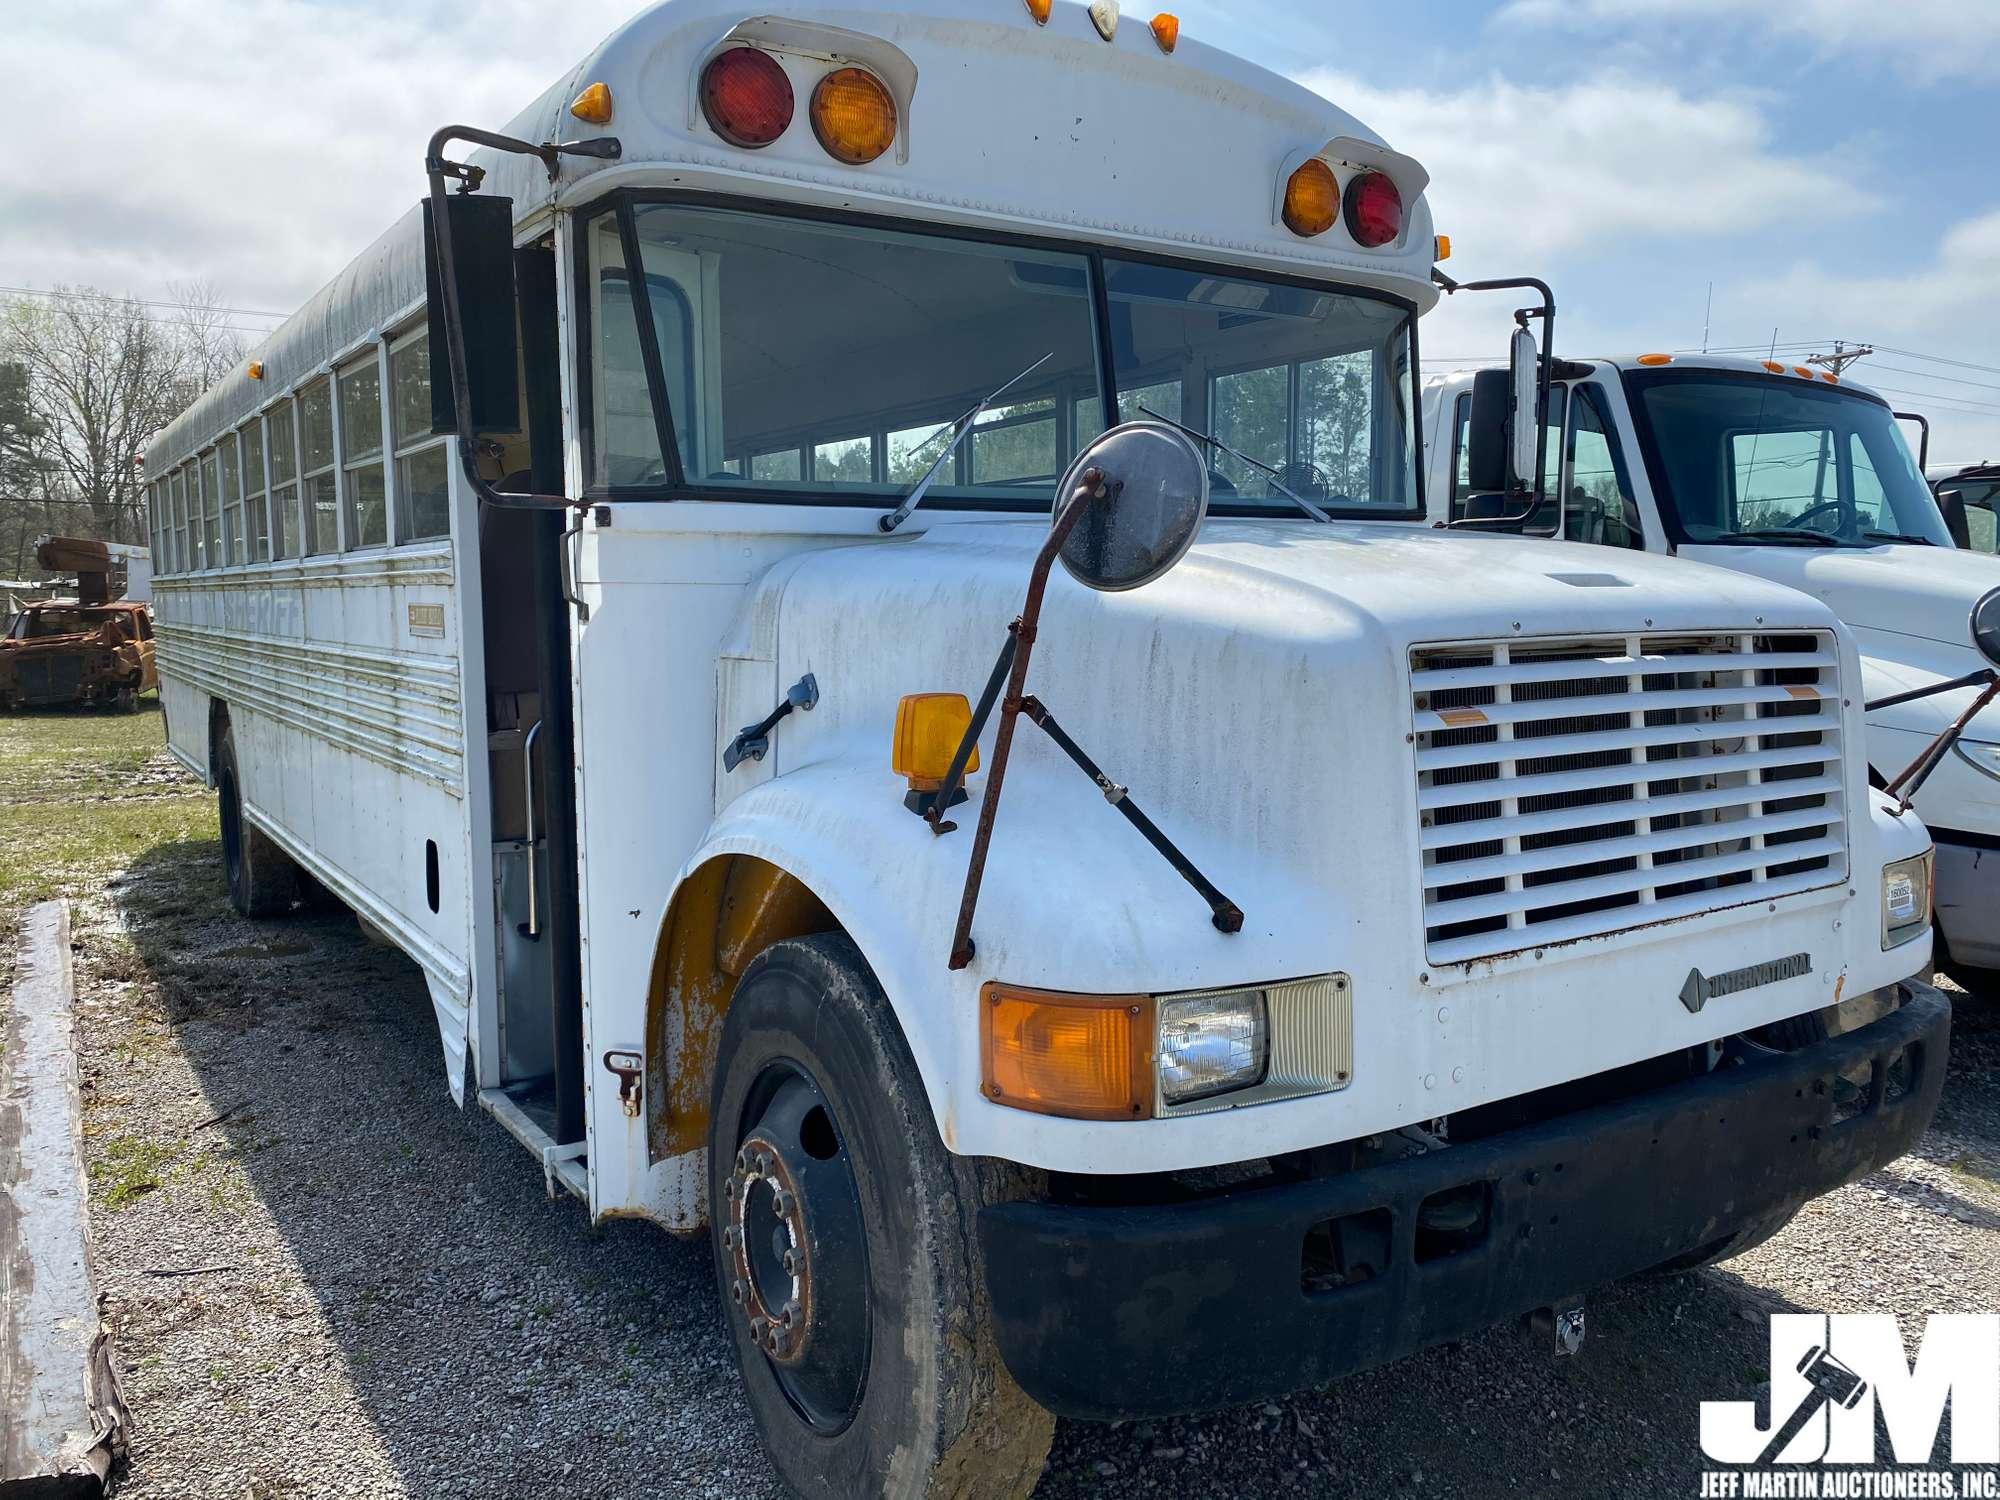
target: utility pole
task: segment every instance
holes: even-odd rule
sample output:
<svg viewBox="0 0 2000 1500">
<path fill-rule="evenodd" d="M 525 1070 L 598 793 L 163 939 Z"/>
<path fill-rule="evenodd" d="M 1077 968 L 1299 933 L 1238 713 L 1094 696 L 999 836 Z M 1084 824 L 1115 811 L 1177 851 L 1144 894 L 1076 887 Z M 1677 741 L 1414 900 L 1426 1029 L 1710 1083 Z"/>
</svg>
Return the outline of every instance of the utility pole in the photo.
<svg viewBox="0 0 2000 1500">
<path fill-rule="evenodd" d="M 1850 350 L 1843 340 L 1836 340 L 1832 354 L 1815 354 L 1807 356 L 1806 363 L 1824 368 L 1836 376 L 1843 375 L 1848 365 L 1875 352 L 1871 345 L 1858 345 Z"/>
</svg>

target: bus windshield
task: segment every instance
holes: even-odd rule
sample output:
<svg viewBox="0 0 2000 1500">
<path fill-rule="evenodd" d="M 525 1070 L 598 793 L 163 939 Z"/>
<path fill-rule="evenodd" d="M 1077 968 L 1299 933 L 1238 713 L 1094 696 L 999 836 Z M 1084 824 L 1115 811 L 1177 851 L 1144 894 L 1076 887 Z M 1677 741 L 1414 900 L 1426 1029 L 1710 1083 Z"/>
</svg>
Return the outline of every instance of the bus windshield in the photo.
<svg viewBox="0 0 2000 1500">
<path fill-rule="evenodd" d="M 1823 546 L 1952 545 L 1938 509 L 1888 408 L 1870 397 L 1793 378 L 1690 369 L 1628 373 L 1625 377 L 1661 504 L 1662 519 L 1675 542 L 1699 544 Z"/>
<path fill-rule="evenodd" d="M 1282 472 L 1281 482 L 1336 512 L 1415 516 L 1411 315 L 1401 304 L 1287 283 L 1112 259 L 1097 267 L 1081 253 L 661 202 L 635 202 L 629 242 L 612 210 L 588 225 L 589 477 L 598 492 L 665 492 L 676 455 L 688 490 L 891 504 L 924 474 L 949 441 L 952 421 L 1026 367 L 1045 362 L 982 416 L 934 485 L 927 503 L 1047 510 L 1058 475 L 1105 424 L 1100 327 L 1108 329 L 1123 421 L 1141 417 L 1140 405 L 1217 437 Z M 1263 472 L 1224 455 L 1213 466 L 1214 504 L 1299 517 Z M 651 341 L 636 312 L 626 244 L 642 259 Z M 656 349 L 659 387 L 647 373 Z"/>
</svg>

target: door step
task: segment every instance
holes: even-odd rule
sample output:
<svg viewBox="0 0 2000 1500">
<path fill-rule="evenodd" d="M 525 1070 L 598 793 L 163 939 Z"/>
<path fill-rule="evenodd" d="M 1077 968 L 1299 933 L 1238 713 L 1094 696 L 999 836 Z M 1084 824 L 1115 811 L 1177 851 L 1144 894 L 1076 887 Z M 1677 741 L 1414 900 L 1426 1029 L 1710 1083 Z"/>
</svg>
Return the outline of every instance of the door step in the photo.
<svg viewBox="0 0 2000 1500">
<path fill-rule="evenodd" d="M 558 1184 L 587 1205 L 589 1196 L 586 1142 L 580 1141 L 565 1145 L 558 1145 L 544 1127 L 535 1120 L 508 1091 L 501 1089 L 482 1089 L 478 1095 L 479 1103 L 518 1141 L 541 1161 L 548 1195 L 554 1198 Z"/>
</svg>

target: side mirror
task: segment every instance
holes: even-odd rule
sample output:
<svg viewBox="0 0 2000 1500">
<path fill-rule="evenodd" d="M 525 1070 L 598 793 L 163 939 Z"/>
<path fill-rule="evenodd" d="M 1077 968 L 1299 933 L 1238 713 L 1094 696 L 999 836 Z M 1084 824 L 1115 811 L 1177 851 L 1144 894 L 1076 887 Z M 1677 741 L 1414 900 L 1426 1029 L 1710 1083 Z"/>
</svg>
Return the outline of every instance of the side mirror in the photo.
<svg viewBox="0 0 2000 1500">
<path fill-rule="evenodd" d="M 1474 375 L 1465 437 L 1467 476 L 1465 491 L 1471 495 L 1504 494 L 1509 488 L 1507 440 L 1511 386 L 1508 370 L 1484 369 Z"/>
<path fill-rule="evenodd" d="M 1986 593 L 1974 606 L 1971 615 L 1971 632 L 1973 644 L 1990 663 L 2000 667 L 2000 587 Z"/>
<path fill-rule="evenodd" d="M 1963 493 L 1955 488 L 1938 491 L 1937 498 L 1947 530 L 1957 548 L 1968 551 L 1971 547 L 1969 518 Z"/>
<path fill-rule="evenodd" d="M 473 431 L 515 434 L 521 430 L 512 200 L 476 194 L 454 194 L 444 198 L 450 254 L 463 339 Z M 443 436 L 457 432 L 442 265 L 433 201 L 423 202 L 433 431 Z"/>
<path fill-rule="evenodd" d="M 1515 483 L 1525 490 L 1536 484 L 1541 426 L 1539 367 L 1539 352 L 1533 333 L 1525 327 L 1518 327 L 1510 340 L 1508 433 L 1510 466 Z"/>
<path fill-rule="evenodd" d="M 1103 475 L 1105 497 L 1087 508 L 1063 542 L 1059 555 L 1066 570 L 1079 582 L 1097 591 L 1116 592 L 1142 587 L 1169 572 L 1186 553 L 1206 517 L 1210 494 L 1208 466 L 1192 442 L 1180 432 L 1160 422 L 1140 421 L 1120 425 L 1093 441 L 1076 457 L 1056 488 L 1056 518 L 1060 519 L 1091 469 Z"/>
</svg>

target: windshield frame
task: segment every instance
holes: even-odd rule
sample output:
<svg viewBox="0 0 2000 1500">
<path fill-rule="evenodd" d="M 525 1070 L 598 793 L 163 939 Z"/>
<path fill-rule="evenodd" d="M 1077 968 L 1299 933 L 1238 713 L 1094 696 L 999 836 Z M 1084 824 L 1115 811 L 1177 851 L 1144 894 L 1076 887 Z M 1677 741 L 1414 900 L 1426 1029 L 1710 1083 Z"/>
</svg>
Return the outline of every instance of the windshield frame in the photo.
<svg viewBox="0 0 2000 1500">
<path fill-rule="evenodd" d="M 1056 237 L 932 222 L 717 193 L 660 189 L 623 189 L 579 209 L 574 216 L 570 261 L 576 432 L 587 477 L 591 467 L 596 347 L 590 320 L 592 271 L 587 247 L 598 219 L 614 213 L 628 262 L 636 258 L 635 206 L 656 204 L 743 213 L 779 220 L 807 221 L 1064 255 L 1086 262 L 1099 400 L 1111 426 L 1140 416 L 1120 411 L 1105 261 L 1114 260 L 1280 285 L 1383 303 L 1406 315 L 1409 346 L 1406 416 L 1413 450 L 1407 507 L 1321 505 L 1332 519 L 1417 524 L 1427 519 L 1421 422 L 1422 380 L 1419 308 L 1415 300 L 1374 288 L 1246 266 L 1081 243 Z M 582 503 L 696 501 L 887 511 L 895 502 L 879 494 L 806 492 L 761 488 L 751 479 L 724 487 L 686 478 L 665 380 L 656 363 L 648 276 L 627 281 L 638 307 L 638 334 L 646 360 L 668 480 L 639 487 L 584 483 Z M 932 493 L 923 510 L 977 512 L 1011 516 L 1046 516 L 1049 502 Z M 1317 523 L 1293 506 L 1216 499 L 1207 508 L 1211 516 Z"/>
<path fill-rule="evenodd" d="M 1620 377 L 1662 530 L 1671 546 L 1791 546 L 1782 536 L 1767 539 L 1753 536 L 1703 537 L 1693 536 L 1685 526 L 1646 396 L 1655 387 L 1712 382 L 1736 383 L 1794 390 L 1810 389 L 1816 401 L 1860 401 L 1884 412 L 1896 439 L 1909 451 L 1890 403 L 1875 394 L 1854 386 L 1807 383 L 1795 377 L 1774 375 L 1765 371 L 1693 366 L 1619 370 Z M 1825 533 L 1829 546 L 1850 550 L 1865 550 L 1902 545 L 1930 545 L 1943 550 L 1954 550 L 1938 513 L 1938 542 L 1908 543 L 1885 539 L 1849 538 L 1833 532 Z M 1914 455 L 1910 455 L 1911 466 L 1935 508 L 1935 491 L 1917 468 Z"/>
</svg>

